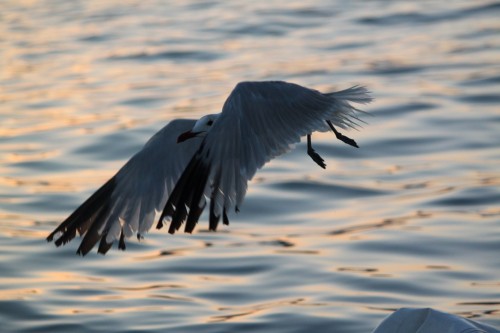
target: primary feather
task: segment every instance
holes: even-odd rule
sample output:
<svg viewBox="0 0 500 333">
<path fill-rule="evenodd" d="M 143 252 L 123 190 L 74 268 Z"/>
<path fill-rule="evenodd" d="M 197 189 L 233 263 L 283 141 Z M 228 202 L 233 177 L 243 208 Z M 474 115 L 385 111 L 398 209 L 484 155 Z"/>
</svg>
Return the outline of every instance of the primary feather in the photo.
<svg viewBox="0 0 500 333">
<path fill-rule="evenodd" d="M 194 126 L 196 120 L 181 120 L 172 121 L 152 137 L 139 152 L 135 155 L 104 185 L 89 198 L 48 236 L 47 240 L 51 241 L 56 238 L 55 242 L 57 246 L 63 245 L 72 240 L 77 233 L 84 236 L 77 253 L 85 255 L 100 241 L 98 252 L 103 254 L 107 252 L 115 240 L 120 239 L 120 247 L 124 249 L 125 244 L 123 239 L 135 234 L 139 237 L 151 228 L 157 211 L 161 210 L 174 187 L 180 175 L 201 142 L 201 138 L 194 138 L 184 143 L 177 143 L 177 137 Z"/>
</svg>

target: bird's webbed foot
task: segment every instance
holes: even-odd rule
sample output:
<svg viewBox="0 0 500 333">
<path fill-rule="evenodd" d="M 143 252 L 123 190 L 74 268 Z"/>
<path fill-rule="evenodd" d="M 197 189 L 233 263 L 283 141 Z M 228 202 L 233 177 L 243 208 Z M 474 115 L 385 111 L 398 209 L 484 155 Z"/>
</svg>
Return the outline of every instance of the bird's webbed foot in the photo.
<svg viewBox="0 0 500 333">
<path fill-rule="evenodd" d="M 348 137 L 337 131 L 333 125 L 330 121 L 331 120 L 326 120 L 326 121 L 334 133 L 336 137 L 336 138 L 345 143 L 354 147 L 359 148 L 359 147 L 355 141 L 355 140 L 352 139 Z"/>
<path fill-rule="evenodd" d="M 311 139 L 311 134 L 308 134 L 307 137 L 308 142 L 307 153 L 312 159 L 315 162 L 321 167 L 324 169 L 326 168 L 326 164 L 324 163 L 324 159 L 312 148 Z"/>
</svg>

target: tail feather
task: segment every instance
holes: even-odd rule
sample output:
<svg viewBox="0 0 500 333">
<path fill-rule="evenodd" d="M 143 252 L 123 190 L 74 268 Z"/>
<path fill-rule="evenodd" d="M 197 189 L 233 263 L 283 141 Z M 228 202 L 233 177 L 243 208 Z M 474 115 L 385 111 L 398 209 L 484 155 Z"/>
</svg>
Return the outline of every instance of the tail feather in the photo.
<svg viewBox="0 0 500 333">
<path fill-rule="evenodd" d="M 350 102 L 354 103 L 365 104 L 369 103 L 374 99 L 370 96 L 370 92 L 363 86 L 354 86 L 344 90 L 325 94 L 332 99 L 332 112 L 329 120 L 338 126 L 345 129 L 349 128 L 358 129 L 362 124 L 366 124 L 366 122 L 359 118 L 359 114 L 368 114 L 368 113 L 353 106 Z"/>
<path fill-rule="evenodd" d="M 351 102 L 363 104 L 367 104 L 374 100 L 367 88 L 363 86 L 357 86 L 357 85 L 347 89 L 336 92 L 326 94 L 327 96 L 332 97 L 338 99 L 346 100 Z"/>
</svg>

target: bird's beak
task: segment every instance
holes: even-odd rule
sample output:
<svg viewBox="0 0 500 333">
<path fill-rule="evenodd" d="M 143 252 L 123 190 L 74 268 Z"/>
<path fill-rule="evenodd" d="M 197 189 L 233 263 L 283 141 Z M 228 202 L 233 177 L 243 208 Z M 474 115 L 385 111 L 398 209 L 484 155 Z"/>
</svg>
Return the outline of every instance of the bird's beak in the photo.
<svg viewBox="0 0 500 333">
<path fill-rule="evenodd" d="M 180 143 L 185 141 L 189 139 L 197 136 L 200 132 L 197 132 L 187 131 L 178 136 L 177 141 L 177 143 Z"/>
</svg>

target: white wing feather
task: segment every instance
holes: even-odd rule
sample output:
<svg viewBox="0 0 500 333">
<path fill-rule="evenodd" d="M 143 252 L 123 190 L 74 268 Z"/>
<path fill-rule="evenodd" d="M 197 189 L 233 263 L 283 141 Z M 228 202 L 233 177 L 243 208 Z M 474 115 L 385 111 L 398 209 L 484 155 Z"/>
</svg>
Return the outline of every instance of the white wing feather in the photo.
<svg viewBox="0 0 500 333">
<path fill-rule="evenodd" d="M 117 186 L 111 197 L 116 202 L 122 202 L 119 208 L 112 212 L 124 222 L 125 237 L 129 237 L 136 233 L 142 234 L 150 229 L 154 221 L 156 211 L 160 211 L 164 205 L 168 196 L 173 189 L 177 181 L 187 164 L 198 148 L 201 142 L 201 138 L 194 138 L 178 144 L 177 139 L 180 134 L 190 130 L 194 126 L 195 120 L 174 120 L 154 135 L 136 155 L 132 157 L 116 175 Z M 108 244 L 118 237 L 110 238 L 108 233 Z"/>
<path fill-rule="evenodd" d="M 206 204 L 210 201 L 209 229 L 215 230 L 221 216 L 224 224 L 228 224 L 227 211 L 242 204 L 247 188 L 247 183 L 264 164 L 273 158 L 286 152 L 305 135 L 317 131 L 329 130 L 326 120 L 342 128 L 355 127 L 359 121 L 357 114 L 362 111 L 355 108 L 348 102 L 367 103 L 372 100 L 364 87 L 354 87 L 338 92 L 324 94 L 298 85 L 284 82 L 244 82 L 237 85 L 224 104 L 223 110 L 203 140 L 197 137 L 177 144 L 179 135 L 194 128 L 195 120 L 174 120 L 151 138 L 142 149 L 127 162 L 117 173 L 78 208 L 46 238 L 51 241 L 56 237 L 55 245 L 59 246 L 73 239 L 77 232 L 84 237 L 77 252 L 84 256 L 100 241 L 98 252 L 105 254 L 115 241 L 119 238 L 119 249 L 125 249 L 124 238 L 145 233 L 151 228 L 156 212 L 164 206 L 157 228 L 162 228 L 164 218 L 171 219 L 169 232 L 174 233 L 186 221 L 185 232 L 192 232 Z"/>
<path fill-rule="evenodd" d="M 210 229 L 215 230 L 220 217 L 223 216 L 224 224 L 228 222 L 226 212 L 235 207 L 237 211 L 246 193 L 248 181 L 252 179 L 256 171 L 273 158 L 288 151 L 294 143 L 300 142 L 300 138 L 315 131 L 325 131 L 329 129 L 326 120 L 342 128 L 355 127 L 359 119 L 356 113 L 361 112 L 348 102 L 367 103 L 372 100 L 364 87 L 353 87 L 343 91 L 325 94 L 294 84 L 283 82 L 243 82 L 236 86 L 226 101 L 222 112 L 206 136 L 200 147 L 188 165 L 167 202 L 160 220 L 166 217 L 172 219 L 169 232 L 174 233 L 187 218 L 185 232 L 192 232 L 206 201 L 200 192 L 202 191 L 211 199 L 210 214 Z"/>
<path fill-rule="evenodd" d="M 84 255 L 100 240 L 99 252 L 105 254 L 115 240 L 120 239 L 120 248 L 125 249 L 124 238 L 135 234 L 139 237 L 151 228 L 157 211 L 161 210 L 173 188 L 191 158 L 198 149 L 201 142 L 201 138 L 194 138 L 178 144 L 177 139 L 181 133 L 191 130 L 196 121 L 192 120 L 181 119 L 172 121 L 152 137 L 139 152 L 132 157 L 110 180 L 97 191 L 83 204 L 47 238 L 50 242 L 57 234 L 56 246 L 67 243 L 78 233 L 85 236 L 77 252 Z"/>
</svg>

